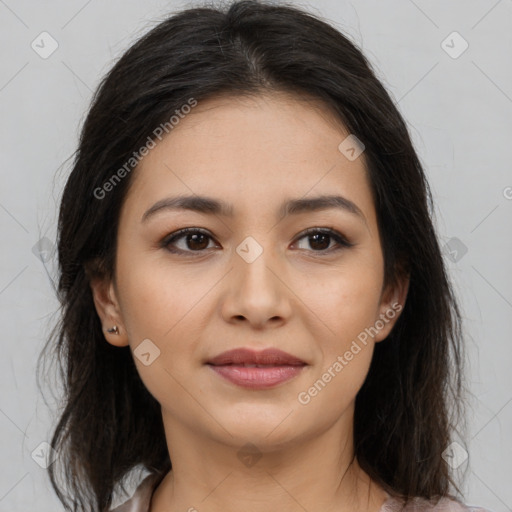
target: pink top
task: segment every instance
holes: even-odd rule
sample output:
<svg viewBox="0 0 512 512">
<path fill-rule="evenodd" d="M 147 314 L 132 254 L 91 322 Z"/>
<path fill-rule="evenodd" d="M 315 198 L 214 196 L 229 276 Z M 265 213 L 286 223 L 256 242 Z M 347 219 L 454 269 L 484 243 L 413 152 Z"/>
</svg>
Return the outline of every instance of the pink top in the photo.
<svg viewBox="0 0 512 512">
<path fill-rule="evenodd" d="M 402 510 L 403 502 L 399 499 L 389 495 L 378 512 L 423 512 L 427 511 L 438 512 L 492 512 L 488 510 L 478 507 L 468 506 L 449 498 L 443 498 L 437 502 L 437 505 L 432 501 L 420 498 L 415 498 L 409 502 L 408 507 Z M 151 474 L 146 477 L 137 488 L 132 497 L 121 505 L 111 510 L 111 512 L 149 512 L 151 498 L 154 490 L 155 476 Z"/>
</svg>

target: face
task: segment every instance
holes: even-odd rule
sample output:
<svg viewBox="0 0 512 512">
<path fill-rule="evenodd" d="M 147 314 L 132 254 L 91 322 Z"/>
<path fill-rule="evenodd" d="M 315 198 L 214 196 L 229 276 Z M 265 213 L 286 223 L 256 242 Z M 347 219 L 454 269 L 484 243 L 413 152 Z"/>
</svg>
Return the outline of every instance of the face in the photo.
<svg viewBox="0 0 512 512">
<path fill-rule="evenodd" d="M 358 157 L 338 148 L 349 134 L 321 105 L 282 95 L 250 98 L 219 98 L 199 103 L 138 165 L 120 215 L 114 281 L 92 281 L 96 307 L 105 328 L 118 324 L 120 335 L 106 334 L 107 341 L 115 345 L 130 345 L 139 374 L 148 390 L 161 404 L 165 425 L 186 428 L 199 436 L 238 446 L 250 441 L 262 450 L 297 442 L 331 429 L 350 430 L 355 396 L 366 378 L 375 344 L 387 338 L 405 301 L 406 282 L 383 290 L 384 264 L 376 217 L 363 154 Z M 241 360 L 215 366 L 209 363 L 222 353 L 239 348 L 257 352 L 278 348 L 296 361 L 265 359 L 266 368 L 247 368 Z M 179 196 L 207 198 L 222 206 L 197 201 L 184 208 L 164 203 Z"/>
</svg>

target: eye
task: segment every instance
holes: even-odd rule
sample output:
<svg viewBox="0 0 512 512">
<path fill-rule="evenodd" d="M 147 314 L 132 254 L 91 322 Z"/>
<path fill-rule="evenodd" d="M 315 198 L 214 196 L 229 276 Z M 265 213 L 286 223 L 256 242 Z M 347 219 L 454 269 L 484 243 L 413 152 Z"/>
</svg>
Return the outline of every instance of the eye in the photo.
<svg viewBox="0 0 512 512">
<path fill-rule="evenodd" d="M 208 243 L 212 238 L 207 232 L 197 228 L 184 228 L 166 237 L 161 243 L 161 246 L 173 253 L 196 252 L 203 252 L 204 250 L 209 248 Z M 177 242 L 182 240 L 184 238 L 182 248 L 176 248 Z"/>
<path fill-rule="evenodd" d="M 350 243 L 338 232 L 331 228 L 328 229 L 324 228 L 308 228 L 297 240 L 307 239 L 307 242 L 311 248 L 314 248 L 313 252 L 322 253 L 329 253 L 353 246 L 354 244 Z M 332 241 L 335 242 L 334 246 L 330 247 Z"/>
<path fill-rule="evenodd" d="M 164 238 L 160 245 L 172 253 L 179 254 L 195 252 L 199 253 L 211 248 L 208 243 L 213 239 L 208 232 L 198 228 L 184 228 Z M 331 228 L 309 228 L 301 234 L 297 240 L 307 239 L 312 252 L 321 253 L 329 253 L 353 246 L 354 244 L 350 243 L 338 232 Z M 177 246 L 179 242 L 183 243 L 181 247 Z M 332 247 L 330 243 L 335 242 Z M 304 249 L 302 246 L 298 249 Z"/>
</svg>

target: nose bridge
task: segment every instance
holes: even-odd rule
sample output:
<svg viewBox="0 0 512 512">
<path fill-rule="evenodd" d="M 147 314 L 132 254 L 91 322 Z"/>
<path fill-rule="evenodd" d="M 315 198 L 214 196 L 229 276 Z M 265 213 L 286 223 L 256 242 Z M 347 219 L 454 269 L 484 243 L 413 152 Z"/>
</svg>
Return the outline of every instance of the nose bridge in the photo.
<svg viewBox="0 0 512 512">
<path fill-rule="evenodd" d="M 265 235 L 257 235 L 261 243 L 254 236 L 248 236 L 236 247 L 235 266 L 236 280 L 240 282 L 240 286 L 252 288 L 256 287 L 261 288 L 258 292 L 270 292 L 275 285 L 277 269 L 275 269 L 277 258 L 274 257 L 273 249 L 271 245 L 271 236 Z"/>
<path fill-rule="evenodd" d="M 260 324 L 274 317 L 286 317 L 289 313 L 289 303 L 286 291 L 287 287 L 281 282 L 284 271 L 279 268 L 279 258 L 275 256 L 271 241 L 273 237 L 267 234 L 263 235 L 248 236 L 236 247 L 233 257 L 233 270 L 229 287 L 228 296 L 224 305 L 224 314 L 230 317 L 244 317 L 251 322 Z M 257 237 L 264 243 L 258 242 Z"/>
</svg>

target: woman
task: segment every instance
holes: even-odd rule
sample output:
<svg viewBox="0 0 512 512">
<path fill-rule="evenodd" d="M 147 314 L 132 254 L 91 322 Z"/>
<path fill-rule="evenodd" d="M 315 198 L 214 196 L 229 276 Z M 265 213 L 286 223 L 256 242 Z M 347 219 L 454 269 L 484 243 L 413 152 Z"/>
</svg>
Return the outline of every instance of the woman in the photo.
<svg viewBox="0 0 512 512">
<path fill-rule="evenodd" d="M 151 473 L 117 512 L 198 510 L 309 511 L 470 510 L 458 501 L 449 453 L 454 429 L 460 420 L 463 391 L 460 317 L 430 217 L 432 197 L 403 120 L 362 54 L 349 40 L 322 20 L 292 7 L 241 1 L 222 9 L 207 7 L 184 10 L 162 22 L 128 50 L 101 83 L 85 122 L 73 169 L 63 193 L 59 219 L 60 298 L 64 315 L 53 335 L 65 379 L 66 404 L 51 443 L 62 455 L 50 468 L 51 481 L 66 510 L 112 510 L 116 493 L 130 471 L 139 466 Z"/>
</svg>

